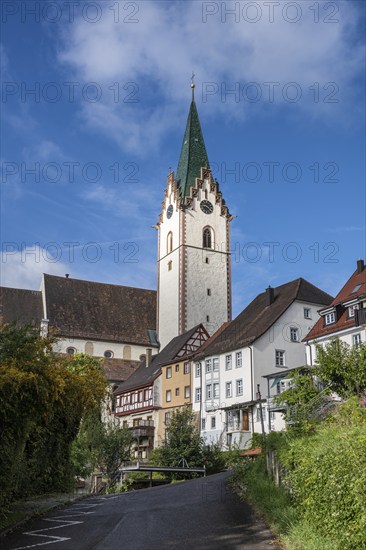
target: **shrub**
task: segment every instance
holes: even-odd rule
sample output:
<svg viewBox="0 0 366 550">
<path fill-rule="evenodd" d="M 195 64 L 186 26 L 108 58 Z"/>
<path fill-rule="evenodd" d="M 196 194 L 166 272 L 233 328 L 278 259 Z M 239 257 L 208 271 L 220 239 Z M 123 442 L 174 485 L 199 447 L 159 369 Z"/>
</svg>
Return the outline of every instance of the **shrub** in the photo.
<svg viewBox="0 0 366 550">
<path fill-rule="evenodd" d="M 290 442 L 288 451 L 284 456 L 286 462 L 285 466 L 289 469 L 288 481 L 293 491 L 297 507 L 304 519 L 338 542 L 341 549 L 366 548 L 366 411 L 353 399 L 341 407 L 335 417 L 323 425 L 315 435 L 294 439 Z"/>
</svg>

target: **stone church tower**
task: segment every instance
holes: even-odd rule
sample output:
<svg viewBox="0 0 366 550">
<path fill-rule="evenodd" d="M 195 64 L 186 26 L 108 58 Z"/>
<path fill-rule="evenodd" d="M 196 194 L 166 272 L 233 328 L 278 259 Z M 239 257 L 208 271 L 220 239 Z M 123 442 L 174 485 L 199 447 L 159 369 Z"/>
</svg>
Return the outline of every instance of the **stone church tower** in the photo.
<svg viewBox="0 0 366 550">
<path fill-rule="evenodd" d="M 225 322 L 231 319 L 231 270 L 230 247 L 230 222 L 233 218 L 230 214 L 220 191 L 217 181 L 213 180 L 194 97 L 194 84 L 192 84 L 192 98 L 176 175 L 172 171 L 168 177 L 161 213 L 158 222 L 158 337 L 162 348 L 173 338 L 202 323 L 211 335 Z"/>
</svg>

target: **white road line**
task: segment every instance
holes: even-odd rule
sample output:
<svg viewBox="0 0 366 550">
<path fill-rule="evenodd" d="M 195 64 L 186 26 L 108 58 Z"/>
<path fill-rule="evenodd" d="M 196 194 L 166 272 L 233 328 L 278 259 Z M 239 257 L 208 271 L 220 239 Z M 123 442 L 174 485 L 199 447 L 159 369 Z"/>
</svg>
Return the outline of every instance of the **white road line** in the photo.
<svg viewBox="0 0 366 550">
<path fill-rule="evenodd" d="M 56 525 L 56 526 L 23 533 L 23 535 L 26 535 L 34 537 L 40 537 L 48 539 L 47 541 L 25 546 L 15 548 L 14 550 L 24 550 L 71 540 L 71 537 L 62 537 L 53 535 L 41 534 L 55 529 L 60 529 L 71 526 L 84 523 L 84 521 L 70 520 L 70 515 L 65 516 L 63 515 L 59 515 L 52 518 L 43 518 L 43 521 L 59 523 L 63 525 Z M 74 505 L 69 509 L 62 511 L 62 514 L 69 513 L 73 516 L 90 515 L 95 513 L 95 511 L 82 511 L 86 508 L 93 508 L 98 506 L 102 506 L 106 503 L 104 498 L 103 502 L 99 502 L 90 504 L 84 503 Z M 102 500 L 100 497 L 98 500 Z"/>
<path fill-rule="evenodd" d="M 52 539 L 45 542 L 15 548 L 14 550 L 24 550 L 29 548 L 33 548 L 50 544 L 55 543 L 71 540 L 71 537 L 60 537 L 51 535 L 39 534 L 44 532 L 67 527 L 75 525 L 85 523 L 82 521 L 74 521 L 66 519 L 62 519 L 62 516 L 58 516 L 58 518 L 45 518 L 44 521 L 60 523 L 63 523 L 63 525 L 56 525 L 56 526 L 38 530 L 29 532 L 24 532 L 23 535 Z"/>
</svg>

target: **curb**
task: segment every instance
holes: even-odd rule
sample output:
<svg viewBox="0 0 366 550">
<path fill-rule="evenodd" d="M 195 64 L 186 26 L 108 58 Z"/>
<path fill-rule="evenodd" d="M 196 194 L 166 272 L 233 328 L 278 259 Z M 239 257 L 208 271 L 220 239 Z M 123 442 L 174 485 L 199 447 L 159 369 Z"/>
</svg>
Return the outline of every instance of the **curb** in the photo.
<svg viewBox="0 0 366 550">
<path fill-rule="evenodd" d="M 86 495 L 81 495 L 75 498 L 70 498 L 69 500 L 65 500 L 64 502 L 51 505 L 47 508 L 38 511 L 34 511 L 28 514 L 22 519 L 3 529 L 0 529 L 0 538 L 6 536 L 21 527 L 25 524 L 30 520 L 34 518 L 40 518 L 45 515 L 51 511 L 59 509 L 63 507 L 72 503 L 80 501 L 94 496 L 91 494 Z"/>
</svg>

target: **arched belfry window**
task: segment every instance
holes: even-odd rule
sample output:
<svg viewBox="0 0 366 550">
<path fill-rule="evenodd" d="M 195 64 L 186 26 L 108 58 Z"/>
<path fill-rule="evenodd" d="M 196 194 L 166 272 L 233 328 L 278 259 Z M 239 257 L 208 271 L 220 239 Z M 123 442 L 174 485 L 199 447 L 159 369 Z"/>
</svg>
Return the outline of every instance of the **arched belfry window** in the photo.
<svg viewBox="0 0 366 550">
<path fill-rule="evenodd" d="M 168 254 L 172 252 L 173 248 L 173 236 L 172 232 L 169 232 L 167 236 L 167 252 Z"/>
<path fill-rule="evenodd" d="M 214 240 L 213 235 L 213 231 L 211 227 L 206 226 L 203 230 L 203 248 L 213 248 Z"/>
</svg>

